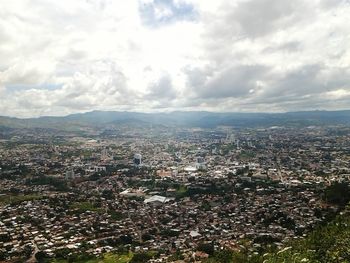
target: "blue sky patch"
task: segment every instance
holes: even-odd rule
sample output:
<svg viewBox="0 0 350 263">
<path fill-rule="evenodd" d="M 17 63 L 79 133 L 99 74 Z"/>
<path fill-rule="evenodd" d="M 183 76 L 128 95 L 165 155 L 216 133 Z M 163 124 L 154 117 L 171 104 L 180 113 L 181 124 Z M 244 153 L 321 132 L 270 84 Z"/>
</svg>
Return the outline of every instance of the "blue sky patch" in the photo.
<svg viewBox="0 0 350 263">
<path fill-rule="evenodd" d="M 192 5 L 185 3 L 175 3 L 174 0 L 155 0 L 149 3 L 140 3 L 139 10 L 141 18 L 144 24 L 148 26 L 155 27 L 173 23 L 177 21 L 192 20 L 196 19 L 197 14 Z"/>
<path fill-rule="evenodd" d="M 7 90 L 7 91 L 12 92 L 22 91 L 31 89 L 50 90 L 54 90 L 62 88 L 63 84 L 52 84 L 47 83 L 43 84 L 36 85 L 28 84 L 13 84 L 7 85 L 5 86 Z"/>
</svg>

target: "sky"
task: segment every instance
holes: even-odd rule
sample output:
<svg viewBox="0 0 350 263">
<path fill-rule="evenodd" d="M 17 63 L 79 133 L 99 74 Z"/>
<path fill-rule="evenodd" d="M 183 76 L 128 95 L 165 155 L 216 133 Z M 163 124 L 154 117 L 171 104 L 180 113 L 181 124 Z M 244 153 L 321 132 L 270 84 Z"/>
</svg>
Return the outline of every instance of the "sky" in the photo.
<svg viewBox="0 0 350 263">
<path fill-rule="evenodd" d="M 21 117 L 54 116 L 96 110 L 138 111 L 145 112 L 194 111 L 201 110 L 221 112 L 279 112 L 309 110 L 327 110 L 350 109 L 350 0 L 296 0 L 290 1 L 272 0 L 64 0 L 0 0 L 0 115 Z"/>
</svg>

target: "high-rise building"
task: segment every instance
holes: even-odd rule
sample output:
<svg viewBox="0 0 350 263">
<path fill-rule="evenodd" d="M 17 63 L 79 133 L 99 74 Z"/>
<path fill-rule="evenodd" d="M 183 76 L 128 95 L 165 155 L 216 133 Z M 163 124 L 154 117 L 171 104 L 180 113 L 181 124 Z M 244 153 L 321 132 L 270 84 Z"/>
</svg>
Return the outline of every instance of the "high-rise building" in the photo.
<svg viewBox="0 0 350 263">
<path fill-rule="evenodd" d="M 66 180 L 73 179 L 75 178 L 75 174 L 73 169 L 69 169 L 71 170 L 67 170 L 65 176 Z"/>
<path fill-rule="evenodd" d="M 205 160 L 203 157 L 199 156 L 196 157 L 196 162 L 195 166 L 197 169 L 204 170 L 206 169 Z"/>
<path fill-rule="evenodd" d="M 134 165 L 139 166 L 142 164 L 142 158 L 141 154 L 135 154 L 133 160 Z"/>
<path fill-rule="evenodd" d="M 199 163 L 204 163 L 205 162 L 203 157 L 199 156 L 196 157 L 196 162 Z"/>
<path fill-rule="evenodd" d="M 110 158 L 109 157 L 108 150 L 105 148 L 104 148 L 101 153 L 101 158 L 102 160 L 106 160 Z"/>
</svg>

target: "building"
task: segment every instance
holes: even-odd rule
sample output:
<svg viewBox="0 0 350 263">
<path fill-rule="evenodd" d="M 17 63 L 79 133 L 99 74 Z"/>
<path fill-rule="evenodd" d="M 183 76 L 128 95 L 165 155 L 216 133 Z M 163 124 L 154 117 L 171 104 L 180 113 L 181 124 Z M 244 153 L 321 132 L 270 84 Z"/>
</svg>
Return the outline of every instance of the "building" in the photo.
<svg viewBox="0 0 350 263">
<path fill-rule="evenodd" d="M 136 166 L 140 166 L 142 163 L 142 158 L 141 154 L 135 154 L 133 160 L 134 165 Z"/>
<path fill-rule="evenodd" d="M 69 169 L 71 170 L 67 170 L 66 173 L 65 178 L 66 180 L 73 179 L 75 178 L 75 174 L 73 169 Z"/>
</svg>

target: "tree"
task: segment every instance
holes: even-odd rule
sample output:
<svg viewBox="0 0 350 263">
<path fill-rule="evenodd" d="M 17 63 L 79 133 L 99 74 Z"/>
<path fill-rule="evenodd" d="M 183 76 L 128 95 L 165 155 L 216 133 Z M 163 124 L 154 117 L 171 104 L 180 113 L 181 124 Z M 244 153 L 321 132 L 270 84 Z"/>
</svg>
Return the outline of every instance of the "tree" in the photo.
<svg viewBox="0 0 350 263">
<path fill-rule="evenodd" d="M 202 243 L 198 245 L 197 250 L 207 253 L 209 255 L 213 255 L 214 253 L 214 247 L 213 243 Z"/>
<path fill-rule="evenodd" d="M 144 263 L 149 261 L 152 257 L 149 253 L 145 253 L 141 252 L 143 253 L 135 253 L 133 257 L 130 262 L 131 263 Z"/>
<path fill-rule="evenodd" d="M 325 190 L 325 198 L 327 202 L 338 205 L 343 206 L 345 206 L 350 200 L 350 188 L 348 184 L 346 183 L 341 183 L 337 182 L 335 183 L 334 183 Z"/>
</svg>

